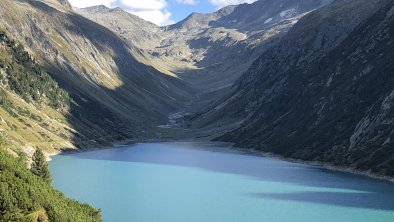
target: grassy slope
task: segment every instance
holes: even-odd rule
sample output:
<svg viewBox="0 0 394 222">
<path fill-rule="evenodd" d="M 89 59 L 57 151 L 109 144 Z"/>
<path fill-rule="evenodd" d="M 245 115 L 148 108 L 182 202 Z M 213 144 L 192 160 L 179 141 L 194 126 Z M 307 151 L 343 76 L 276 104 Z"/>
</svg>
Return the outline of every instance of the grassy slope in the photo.
<svg viewBox="0 0 394 222">
<path fill-rule="evenodd" d="M 101 221 L 100 213 L 92 207 L 68 199 L 61 193 L 55 190 L 48 184 L 40 178 L 33 175 L 26 167 L 26 154 L 30 154 L 36 149 L 45 149 L 48 153 L 64 147 L 73 147 L 71 143 L 74 131 L 67 120 L 70 98 L 46 72 L 37 65 L 18 43 L 13 41 L 4 32 L 0 31 L 0 221 L 57 221 L 61 222 L 68 221 Z M 15 159 L 9 153 L 20 157 Z"/>
<path fill-rule="evenodd" d="M 69 100 L 67 93 L 61 90 L 55 81 L 38 66 L 22 48 L 16 49 L 18 43 L 11 41 L 5 33 L 0 33 L 0 74 L 0 136 L 3 148 L 8 148 L 19 154 L 22 147 L 26 152 L 29 148 L 36 147 L 52 152 L 63 147 L 74 147 L 70 142 L 73 136 L 73 130 L 66 118 L 69 102 L 65 102 L 61 105 L 55 105 L 47 99 L 52 95 L 56 97 L 60 94 L 64 94 L 62 98 L 57 98 L 52 101 L 65 101 Z M 50 91 L 55 88 L 59 90 Z M 33 70 L 39 70 L 37 73 Z M 25 58 L 23 61 L 21 57 Z"/>
<path fill-rule="evenodd" d="M 155 126 L 166 122 L 169 113 L 189 99 L 191 89 L 181 80 L 161 73 L 150 66 L 137 61 L 134 57 L 135 46 L 129 45 L 121 38 L 108 29 L 73 12 L 60 7 L 51 7 L 40 1 L 14 1 L 6 0 L 0 2 L 0 13 L 2 17 L 0 24 L 29 50 L 46 69 L 65 86 L 75 101 L 84 109 L 91 109 L 91 104 L 86 104 L 83 100 L 102 106 L 101 110 L 95 110 L 98 118 L 93 122 L 105 131 L 97 136 L 106 136 L 118 128 L 119 123 L 126 122 L 125 130 L 133 131 L 130 137 L 144 130 L 149 126 Z M 105 119 L 109 111 L 120 118 L 117 122 L 109 126 L 102 125 L 99 121 Z M 81 131 L 88 129 L 90 127 L 84 127 Z M 76 101 L 79 97 L 82 101 Z"/>
</svg>

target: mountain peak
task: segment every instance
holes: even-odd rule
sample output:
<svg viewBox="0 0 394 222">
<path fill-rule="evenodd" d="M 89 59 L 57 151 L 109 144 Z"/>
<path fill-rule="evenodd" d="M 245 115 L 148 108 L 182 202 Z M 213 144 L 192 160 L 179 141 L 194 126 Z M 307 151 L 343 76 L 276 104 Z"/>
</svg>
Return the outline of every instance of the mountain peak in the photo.
<svg viewBox="0 0 394 222">
<path fill-rule="evenodd" d="M 59 4 L 69 9 L 73 8 L 72 7 L 68 0 L 57 0 Z"/>
<path fill-rule="evenodd" d="M 118 12 L 125 12 L 122 8 L 118 7 L 111 9 L 111 11 Z"/>
<path fill-rule="evenodd" d="M 92 6 L 84 8 L 82 10 L 93 13 L 99 13 L 110 12 L 108 11 L 112 10 L 104 5 L 95 5 L 97 6 Z"/>
<path fill-rule="evenodd" d="M 98 6 L 94 6 L 83 8 L 80 10 L 90 13 L 113 13 L 111 12 L 118 13 L 124 13 L 131 14 L 127 12 L 126 11 L 119 7 L 114 8 L 110 8 L 104 5 L 96 5 Z"/>
<path fill-rule="evenodd" d="M 72 10 L 72 7 L 68 0 L 41 0 L 42 2 L 52 4 L 50 5 L 61 6 L 63 8 L 70 10 Z"/>
<path fill-rule="evenodd" d="M 193 13 L 183 20 L 167 27 L 168 30 L 177 29 L 183 29 L 187 30 L 205 28 L 210 27 L 217 28 L 221 27 L 229 29 L 235 29 L 244 32 L 249 32 L 265 30 L 288 19 L 297 17 L 313 10 L 328 4 L 334 0 L 305 0 L 301 1 L 287 0 L 261 0 L 250 4 L 247 3 L 238 5 L 230 5 L 222 8 L 215 12 L 206 14 L 197 13 Z"/>
</svg>

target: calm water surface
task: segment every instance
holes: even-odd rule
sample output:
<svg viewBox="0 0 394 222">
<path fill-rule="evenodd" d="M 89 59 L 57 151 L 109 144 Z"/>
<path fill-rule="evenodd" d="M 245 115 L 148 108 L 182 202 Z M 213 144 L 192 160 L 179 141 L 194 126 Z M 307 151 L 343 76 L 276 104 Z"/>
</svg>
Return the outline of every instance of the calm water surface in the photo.
<svg viewBox="0 0 394 222">
<path fill-rule="evenodd" d="M 109 222 L 317 222 L 394 222 L 394 184 L 387 182 L 344 173 L 334 172 L 306 165 L 286 162 L 278 159 L 244 154 L 230 149 L 224 145 L 197 143 L 152 143 L 150 144 L 139 144 L 120 148 L 75 154 L 54 156 L 50 166 L 54 180 L 54 186 L 70 197 L 102 209 L 104 221 Z"/>
</svg>

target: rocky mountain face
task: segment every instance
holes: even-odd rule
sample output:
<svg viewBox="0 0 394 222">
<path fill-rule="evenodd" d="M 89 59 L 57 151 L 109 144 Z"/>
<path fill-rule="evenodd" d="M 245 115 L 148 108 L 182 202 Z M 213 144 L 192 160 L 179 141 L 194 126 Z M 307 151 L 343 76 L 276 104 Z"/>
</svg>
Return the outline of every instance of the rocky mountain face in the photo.
<svg viewBox="0 0 394 222">
<path fill-rule="evenodd" d="M 247 32 L 260 31 L 271 27 L 271 26 L 281 22 L 285 19 L 295 17 L 299 15 L 316 9 L 333 1 L 331 0 L 283 0 L 279 1 L 261 0 L 251 4 L 231 5 L 221 9 L 218 11 L 207 15 L 203 14 L 194 13 L 184 20 L 167 28 L 172 29 L 185 30 L 207 28 L 207 27 L 216 28 L 223 27 L 227 29 L 232 29 L 239 30 L 242 32 Z"/>
<path fill-rule="evenodd" d="M 136 48 L 108 29 L 80 15 L 73 11 L 67 1 L 59 1 L 51 0 L 35 1 L 31 0 L 21 1 L 4 0 L 0 2 L 0 27 L 7 32 L 9 36 L 25 45 L 26 49 L 69 93 L 72 100 L 66 121 L 72 125 L 74 134 L 72 142 L 80 146 L 97 146 L 108 145 L 107 141 L 115 141 L 138 136 L 136 132 L 141 132 L 146 128 L 157 124 L 166 123 L 168 114 L 190 98 L 190 88 L 180 79 L 164 74 L 151 66 L 145 64 L 133 56 Z"/>
<path fill-rule="evenodd" d="M 60 10 L 64 9 L 65 10 L 72 10 L 72 6 L 71 5 L 68 1 L 69 0 L 45 0 L 45 3 L 50 5 Z"/>
<path fill-rule="evenodd" d="M 218 127 L 230 122 L 240 123 L 218 139 L 233 142 L 238 146 L 276 153 L 289 157 L 313 161 L 322 161 L 363 170 L 368 170 L 376 174 L 394 176 L 394 145 L 393 141 L 394 131 L 394 78 L 392 74 L 394 67 L 392 62 L 393 52 L 394 2 L 390 0 L 369 1 L 365 0 L 338 0 L 333 3 L 310 13 L 304 17 L 274 46 L 264 53 L 233 86 L 233 92 L 201 114 L 194 117 L 194 126 L 211 126 Z"/>
<path fill-rule="evenodd" d="M 325 161 L 357 168 L 371 168 L 377 173 L 391 175 L 392 153 L 391 101 L 392 97 L 390 70 L 391 0 L 370 1 L 338 0 L 332 3 L 328 0 L 281 1 L 261 0 L 254 3 L 226 7 L 212 14 L 193 14 L 179 23 L 165 27 L 158 27 L 118 8 L 110 9 L 103 6 L 75 10 L 66 0 L 14 1 L 0 1 L 0 26 L 12 38 L 22 43 L 30 54 L 65 90 L 70 101 L 65 109 L 47 111 L 33 102 L 34 109 L 29 107 L 31 102 L 6 81 L 4 87 L 6 98 L 20 97 L 10 110 L 4 109 L 3 139 L 24 144 L 24 138 L 17 135 L 29 135 L 29 131 L 43 131 L 28 140 L 46 141 L 47 145 L 59 147 L 70 146 L 69 142 L 80 147 L 97 146 L 132 137 L 142 138 L 152 136 L 151 132 L 142 135 L 153 126 L 165 123 L 174 112 L 198 110 L 207 106 L 206 110 L 193 117 L 191 123 L 194 128 L 212 129 L 216 132 L 229 131 L 219 139 L 234 142 L 241 146 L 259 149 L 301 159 Z M 47 116 L 45 120 L 27 120 L 26 111 L 35 116 Z M 44 146 L 30 142 L 29 146 Z M 13 125 L 24 130 L 19 133 Z M 7 73 L 7 67 L 3 67 L 2 72 Z"/>
<path fill-rule="evenodd" d="M 188 116 L 186 123 L 194 137 L 212 136 L 221 141 L 233 142 L 237 146 L 310 161 L 318 161 L 365 171 L 384 176 L 394 176 L 394 62 L 394 0 L 261 0 L 254 3 L 227 7 L 210 14 L 193 14 L 179 23 L 165 27 L 158 27 L 118 8 L 112 9 L 101 6 L 79 9 L 73 8 L 67 0 L 0 0 L 0 147 L 20 160 L 13 159 L 0 150 L 1 162 L 10 173 L 4 182 L 19 180 L 21 174 L 30 185 L 45 187 L 44 192 L 53 195 L 50 186 L 37 183 L 37 178 L 29 174 L 23 166 L 24 162 L 37 148 L 52 152 L 68 148 L 86 149 L 108 146 L 115 142 L 128 139 L 139 141 L 160 136 L 161 132 L 175 130 L 170 128 L 188 112 L 198 112 Z M 100 212 L 92 208 L 58 197 L 60 202 L 54 205 L 63 210 L 65 205 L 75 207 L 79 219 L 100 221 Z M 25 204 L 6 204 L 2 213 L 18 208 L 28 215 L 33 208 Z M 44 217 L 63 218 L 51 211 L 36 211 Z M 19 191 L 10 190 L 4 196 L 12 199 Z M 25 196 L 32 197 L 30 190 Z"/>
<path fill-rule="evenodd" d="M 210 14 L 202 14 L 194 13 L 184 20 L 176 24 L 165 27 L 157 27 L 119 9 L 108 9 L 101 5 L 76 11 L 82 15 L 106 27 L 128 42 L 128 44 L 136 47 L 133 56 L 167 74 L 177 76 L 187 82 L 194 90 L 193 104 L 203 101 L 199 107 L 192 106 L 193 110 L 197 109 L 213 99 L 218 97 L 223 91 L 227 91 L 233 83 L 265 49 L 272 45 L 302 17 L 307 13 L 330 2 L 329 0 L 291 1 L 271 1 L 264 0 L 253 3 L 236 6 L 229 6 Z"/>
<path fill-rule="evenodd" d="M 32 148 L 38 146 L 43 149 L 51 149 L 51 147 L 74 147 L 70 142 L 73 136 L 73 129 L 65 122 L 66 117 L 63 115 L 70 107 L 70 98 L 67 92 L 59 86 L 59 84 L 35 62 L 20 43 L 14 40 L 2 30 L 0 30 L 0 138 L 0 144 L 2 148 L 15 155 L 25 156 L 25 153 L 30 154 L 35 150 Z"/>
<path fill-rule="evenodd" d="M 54 120 L 55 135 L 49 135 L 48 128 L 36 129 L 43 131 L 33 144 L 28 137 L 20 137 L 18 144 L 25 145 L 26 149 L 39 146 L 60 148 L 76 146 L 81 148 L 105 146 L 115 141 L 132 138 L 139 140 L 157 136 L 156 126 L 165 124 L 170 116 L 183 116 L 175 113 L 193 112 L 220 97 L 260 54 L 276 42 L 303 16 L 312 10 L 330 2 L 321 0 L 299 1 L 272 1 L 263 0 L 250 5 L 230 6 L 211 14 L 193 14 L 180 23 L 166 27 L 158 27 L 118 8 L 110 9 L 102 5 L 83 9 L 72 8 L 67 0 L 23 0 L 19 1 L 5 0 L 0 2 L 0 28 L 10 37 L 23 45 L 25 49 L 43 69 L 64 88 L 71 99 L 67 111 L 55 111 L 51 113 L 59 116 L 59 120 Z M 4 138 L 11 138 L 17 134 L 5 130 Z M 40 138 L 45 135 L 55 139 Z M 251 12 L 245 17 L 246 10 Z M 34 126 L 38 124 L 28 124 Z"/>
</svg>

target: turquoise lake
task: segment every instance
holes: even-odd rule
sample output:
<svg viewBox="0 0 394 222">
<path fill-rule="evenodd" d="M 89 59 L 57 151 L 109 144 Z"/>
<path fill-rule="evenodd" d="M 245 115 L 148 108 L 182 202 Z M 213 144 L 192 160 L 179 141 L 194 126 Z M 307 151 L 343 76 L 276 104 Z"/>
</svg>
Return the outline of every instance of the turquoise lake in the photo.
<svg viewBox="0 0 394 222">
<path fill-rule="evenodd" d="M 394 183 L 343 173 L 326 170 L 317 167 L 283 161 L 275 158 L 252 155 L 233 150 L 223 144 L 178 142 L 180 143 L 145 143 L 97 151 L 65 155 L 58 155 L 53 157 L 50 165 L 55 187 L 70 197 L 103 210 L 103 218 L 105 222 L 317 222 L 394 222 Z"/>
</svg>

